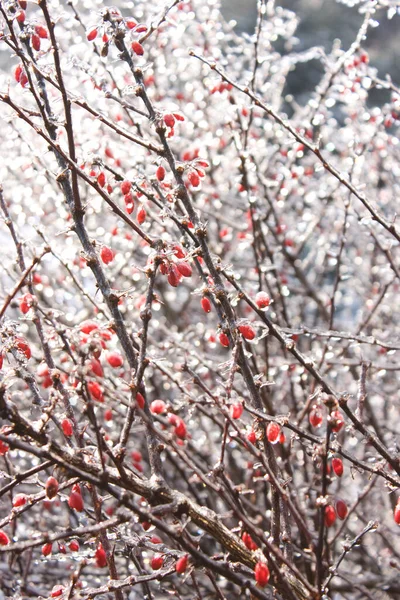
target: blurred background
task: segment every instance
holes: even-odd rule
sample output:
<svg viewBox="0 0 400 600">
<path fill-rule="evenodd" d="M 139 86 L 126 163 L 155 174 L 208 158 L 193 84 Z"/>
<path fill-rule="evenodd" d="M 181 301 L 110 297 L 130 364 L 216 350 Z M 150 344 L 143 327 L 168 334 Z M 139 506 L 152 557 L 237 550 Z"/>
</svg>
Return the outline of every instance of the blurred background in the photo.
<svg viewBox="0 0 400 600">
<path fill-rule="evenodd" d="M 299 41 L 295 51 L 302 52 L 314 46 L 323 46 L 326 52 L 330 52 L 334 39 L 340 39 L 345 51 L 354 41 L 364 17 L 359 13 L 359 8 L 368 5 L 368 2 L 357 0 L 347 0 L 346 4 L 339 0 L 278 0 L 276 4 L 295 12 L 300 20 L 300 24 L 296 34 Z M 394 83 L 400 86 L 400 0 L 387 0 L 380 4 L 385 4 L 385 9 L 380 9 L 373 17 L 380 25 L 369 29 L 368 36 L 363 47 L 369 52 L 371 64 L 377 68 L 379 77 L 384 78 L 388 72 Z M 293 94 L 300 103 L 317 85 L 322 75 L 322 69 L 318 60 L 305 63 L 299 63 L 289 77 L 287 84 L 287 93 Z M 237 22 L 236 28 L 238 32 L 254 33 L 257 16 L 257 0 L 221 0 L 221 13 L 227 21 L 233 20 Z M 372 103 L 382 104 L 388 100 L 389 92 L 375 90 L 370 99 Z"/>
</svg>

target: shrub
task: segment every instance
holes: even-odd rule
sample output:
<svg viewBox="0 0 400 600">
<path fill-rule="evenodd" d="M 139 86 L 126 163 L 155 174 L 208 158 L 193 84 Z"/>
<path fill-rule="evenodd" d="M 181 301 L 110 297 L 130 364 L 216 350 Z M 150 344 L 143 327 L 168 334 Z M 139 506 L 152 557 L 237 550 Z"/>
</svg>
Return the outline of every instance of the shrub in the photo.
<svg viewBox="0 0 400 600">
<path fill-rule="evenodd" d="M 216 0 L 171 1 L 156 5 L 138 0 L 132 12 L 124 8 L 78 9 L 79 3 L 39 0 L 37 4 L 9 1 L 0 4 L 3 27 L 1 44 L 13 67 L 1 80 L 2 145 L 1 154 L 2 266 L 0 428 L 2 587 L 7 596 L 88 598 L 113 596 L 120 600 L 138 588 L 146 597 L 298 599 L 362 597 L 365 589 L 398 593 L 395 575 L 398 542 L 400 465 L 396 442 L 399 409 L 397 384 L 399 249 L 400 231 L 395 219 L 398 201 L 400 90 L 388 79 L 380 79 L 363 46 L 374 16 L 367 12 L 357 38 L 347 51 L 336 45 L 327 56 L 318 47 L 296 54 L 296 14 L 261 0 L 255 34 L 240 36 L 220 19 Z M 300 106 L 284 93 L 286 75 L 299 63 L 318 59 L 325 73 L 306 105 Z M 376 86 L 390 90 L 391 101 L 381 107 L 369 106 L 369 91 Z"/>
</svg>

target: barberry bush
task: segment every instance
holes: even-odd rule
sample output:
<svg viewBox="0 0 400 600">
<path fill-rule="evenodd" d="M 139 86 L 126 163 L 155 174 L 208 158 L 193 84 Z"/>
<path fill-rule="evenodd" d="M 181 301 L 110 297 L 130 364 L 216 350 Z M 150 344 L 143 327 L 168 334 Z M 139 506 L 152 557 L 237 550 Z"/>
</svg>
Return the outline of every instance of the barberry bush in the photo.
<svg viewBox="0 0 400 600">
<path fill-rule="evenodd" d="M 123 1 L 119 9 L 98 2 L 0 1 L 1 49 L 8 63 L 0 83 L 1 152 L 0 445 L 0 587 L 6 598 L 225 599 L 247 598 L 288 600 L 399 597 L 400 460 L 397 442 L 399 418 L 399 229 L 398 225 L 400 90 L 390 78 L 378 73 L 366 50 L 369 32 L 392 2 L 356 2 L 362 25 L 350 48 L 296 50 L 297 15 L 272 1 L 259 0 L 255 34 L 242 36 L 220 18 L 217 0 Z M 285 81 L 297 64 L 318 61 L 323 74 L 318 86 L 301 106 L 286 92 Z M 386 103 L 377 108 L 370 101 L 374 88 L 386 93 Z"/>
</svg>

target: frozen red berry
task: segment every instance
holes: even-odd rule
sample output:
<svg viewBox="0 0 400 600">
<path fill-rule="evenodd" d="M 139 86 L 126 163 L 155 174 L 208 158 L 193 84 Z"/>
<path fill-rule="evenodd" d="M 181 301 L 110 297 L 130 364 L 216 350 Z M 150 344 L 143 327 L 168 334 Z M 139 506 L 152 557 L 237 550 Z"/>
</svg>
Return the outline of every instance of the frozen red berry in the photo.
<svg viewBox="0 0 400 600">
<path fill-rule="evenodd" d="M 155 554 L 151 561 L 151 568 L 154 570 L 158 570 L 162 567 L 164 562 L 164 558 L 163 555 L 159 554 Z"/>
<path fill-rule="evenodd" d="M 97 547 L 95 554 L 96 567 L 103 568 L 107 566 L 107 560 L 106 553 L 103 546 L 101 542 L 100 542 Z"/>
<path fill-rule="evenodd" d="M 142 56 L 144 53 L 144 49 L 142 45 L 137 41 L 133 41 L 131 45 L 131 47 L 133 51 L 136 55 Z"/>
<path fill-rule="evenodd" d="M 118 368 L 122 366 L 124 361 L 122 356 L 119 352 L 115 351 L 111 351 L 113 352 L 108 352 L 106 356 L 106 359 L 109 365 L 113 368 Z"/>
<path fill-rule="evenodd" d="M 45 490 L 47 498 L 51 499 L 55 497 L 58 493 L 59 485 L 58 481 L 55 477 L 51 476 L 47 479 L 45 486 Z"/>
<path fill-rule="evenodd" d="M 260 309 L 268 307 L 270 303 L 270 298 L 267 293 L 261 291 L 256 294 L 255 301 L 257 305 Z"/>
<path fill-rule="evenodd" d="M 346 517 L 348 513 L 348 509 L 347 505 L 342 499 L 338 499 L 335 504 L 335 505 L 336 512 L 339 519 L 344 520 Z"/>
<path fill-rule="evenodd" d="M 344 469 L 343 467 L 343 463 L 342 459 L 338 458 L 339 457 L 334 457 L 332 460 L 332 468 L 336 476 L 341 477 L 343 474 Z"/>
<path fill-rule="evenodd" d="M 229 339 L 227 335 L 223 332 L 222 331 L 219 335 L 219 340 L 222 346 L 227 347 L 229 347 Z"/>
<path fill-rule="evenodd" d="M 155 414 L 163 414 L 167 412 L 167 407 L 166 403 L 162 400 L 155 400 L 151 402 L 150 408 L 151 412 Z"/>
<path fill-rule="evenodd" d="M 101 387 L 97 382 L 93 381 L 89 381 L 87 384 L 88 390 L 90 394 L 91 397 L 95 400 L 99 402 L 104 402 L 104 398 L 103 391 Z"/>
<path fill-rule="evenodd" d="M 142 409 L 144 408 L 145 404 L 145 399 L 141 393 L 139 392 L 137 392 L 136 397 L 136 402 L 139 408 Z"/>
<path fill-rule="evenodd" d="M 328 504 L 325 508 L 325 523 L 326 527 L 330 527 L 335 523 L 336 519 L 336 512 L 333 506 Z"/>
<path fill-rule="evenodd" d="M 124 196 L 126 195 L 130 192 L 131 188 L 131 182 L 127 180 L 125 180 L 121 183 L 120 187 L 121 191 Z"/>
<path fill-rule="evenodd" d="M 67 418 L 66 418 L 62 421 L 61 425 L 63 432 L 66 437 L 71 437 L 73 433 L 73 426 L 71 421 Z"/>
<path fill-rule="evenodd" d="M 167 127 L 172 128 L 174 127 L 175 122 L 175 118 L 173 114 L 172 114 L 169 113 L 164 115 L 164 122 Z"/>
<path fill-rule="evenodd" d="M 0 545 L 2 545 L 2 546 L 10 544 L 10 540 L 7 534 L 2 530 L 0 530 Z"/>
<path fill-rule="evenodd" d="M 394 510 L 394 519 L 396 523 L 396 524 L 400 525 L 400 502 L 398 502 Z"/>
<path fill-rule="evenodd" d="M 175 569 L 178 574 L 181 574 L 185 572 L 188 564 L 188 555 L 185 555 L 183 556 L 177 560 L 176 564 Z"/>
<path fill-rule="evenodd" d="M 147 215 L 146 211 L 142 205 L 141 205 L 138 210 L 137 215 L 137 220 L 140 225 L 143 224 L 146 219 Z"/>
<path fill-rule="evenodd" d="M 100 253 L 101 259 L 104 264 L 108 264 L 112 262 L 114 258 L 114 253 L 112 249 L 106 246 L 103 246 Z"/>
<path fill-rule="evenodd" d="M 84 504 L 82 496 L 80 492 L 75 491 L 71 491 L 70 495 L 68 499 L 68 504 L 70 508 L 77 511 L 78 512 L 82 512 L 84 509 Z"/>
<path fill-rule="evenodd" d="M 279 424 L 275 422 L 270 422 L 267 427 L 266 429 L 266 433 L 268 441 L 272 444 L 274 444 L 278 443 L 281 431 L 281 428 Z"/>
<path fill-rule="evenodd" d="M 40 25 L 36 25 L 35 27 L 35 31 L 38 36 L 43 39 L 47 39 L 48 37 L 48 32 L 46 28 L 44 26 Z"/>
<path fill-rule="evenodd" d="M 207 296 L 204 296 L 201 300 L 201 305 L 203 310 L 207 313 L 211 312 L 212 308 L 211 302 Z"/>
<path fill-rule="evenodd" d="M 72 552 L 76 552 L 79 551 L 80 547 L 79 542 L 76 540 L 71 540 L 71 541 L 69 544 L 69 548 Z"/>
<path fill-rule="evenodd" d="M 344 425 L 344 420 L 343 416 L 339 410 L 336 410 L 331 413 L 330 418 L 331 423 L 332 431 L 336 432 L 336 433 L 340 431 Z"/>
<path fill-rule="evenodd" d="M 192 268 L 188 262 L 184 261 L 179 261 L 177 264 L 177 268 L 180 274 L 185 277 L 190 277 L 192 274 Z"/>
<path fill-rule="evenodd" d="M 26 494 L 20 493 L 22 494 L 17 494 L 13 499 L 13 500 L 12 504 L 14 508 L 20 507 L 25 505 L 27 501 L 27 497 Z"/>
<path fill-rule="evenodd" d="M 236 403 L 230 406 L 230 415 L 232 419 L 238 419 L 242 416 L 243 412 L 243 405 L 240 403 Z"/>
<path fill-rule="evenodd" d="M 162 181 L 165 179 L 166 172 L 164 167 L 160 165 L 157 169 L 156 172 L 156 174 L 157 180 L 161 182 Z"/>
<path fill-rule="evenodd" d="M 252 325 L 248 324 L 240 324 L 238 328 L 240 332 L 246 340 L 252 340 L 256 337 L 256 332 Z"/>
<path fill-rule="evenodd" d="M 47 556 L 51 554 L 52 550 L 52 543 L 47 543 L 42 546 L 42 554 L 43 556 Z"/>
<path fill-rule="evenodd" d="M 318 406 L 314 406 L 310 412 L 309 417 L 309 421 L 312 427 L 317 428 L 321 426 L 323 419 L 323 415 L 320 407 Z"/>
<path fill-rule="evenodd" d="M 270 575 L 269 569 L 266 563 L 259 561 L 256 565 L 254 569 L 255 579 L 256 583 L 261 587 L 265 587 L 269 581 Z"/>
<path fill-rule="evenodd" d="M 93 41 L 97 36 L 98 32 L 96 28 L 87 33 L 87 40 L 89 41 Z"/>
</svg>

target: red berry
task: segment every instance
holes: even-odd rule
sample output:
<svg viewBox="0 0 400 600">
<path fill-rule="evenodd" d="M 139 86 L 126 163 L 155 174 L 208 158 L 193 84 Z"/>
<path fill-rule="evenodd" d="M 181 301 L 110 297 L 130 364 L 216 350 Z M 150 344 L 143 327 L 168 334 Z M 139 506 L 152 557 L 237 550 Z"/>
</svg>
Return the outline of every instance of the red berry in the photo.
<svg viewBox="0 0 400 600">
<path fill-rule="evenodd" d="M 186 425 L 183 420 L 178 417 L 178 419 L 175 427 L 174 430 L 175 435 L 182 440 L 186 438 L 187 434 L 187 430 Z"/>
<path fill-rule="evenodd" d="M 104 186 L 106 182 L 106 177 L 104 172 L 102 171 L 98 174 L 97 178 L 97 182 L 101 187 L 105 187 Z"/>
<path fill-rule="evenodd" d="M 84 504 L 82 496 L 80 492 L 75 491 L 71 491 L 71 493 L 68 499 L 68 504 L 70 508 L 77 511 L 78 512 L 82 512 L 84 509 Z"/>
<path fill-rule="evenodd" d="M 52 476 L 50 476 L 47 480 L 45 487 L 46 494 L 47 498 L 51 499 L 55 497 L 57 495 L 59 487 L 59 483 L 58 483 L 57 479 Z"/>
<path fill-rule="evenodd" d="M 140 409 L 143 409 L 145 405 L 145 399 L 141 393 L 139 392 L 137 392 L 136 396 L 136 400 L 137 404 Z"/>
<path fill-rule="evenodd" d="M 131 188 L 131 182 L 127 180 L 126 180 L 122 182 L 120 186 L 121 191 L 124 196 L 128 194 L 130 192 Z"/>
<path fill-rule="evenodd" d="M 111 409 L 106 409 L 104 412 L 104 420 L 107 421 L 112 421 L 113 417 L 113 414 Z"/>
<path fill-rule="evenodd" d="M 79 328 L 82 333 L 88 334 L 95 330 L 99 329 L 99 325 L 94 321 L 88 320 L 82 322 Z"/>
<path fill-rule="evenodd" d="M 40 25 L 36 25 L 38 26 L 35 26 L 35 31 L 38 36 L 43 39 L 47 39 L 48 37 L 48 32 L 46 28 Z"/>
<path fill-rule="evenodd" d="M 155 400 L 151 403 L 150 408 L 151 412 L 155 414 L 163 414 L 167 412 L 167 407 L 166 403 L 162 400 Z"/>
<path fill-rule="evenodd" d="M 150 542 L 153 544 L 161 544 L 162 542 L 162 541 L 159 537 L 154 535 L 150 538 Z"/>
<path fill-rule="evenodd" d="M 107 352 L 106 359 L 107 361 L 112 368 L 118 368 L 122 366 L 123 364 L 123 359 L 122 355 L 118 352 L 117 351 Z"/>
<path fill-rule="evenodd" d="M 207 313 L 211 312 L 212 306 L 210 301 L 208 297 L 204 296 L 201 300 L 201 305 L 203 310 Z"/>
<path fill-rule="evenodd" d="M 175 118 L 173 114 L 165 114 L 164 117 L 164 122 L 167 127 L 172 128 L 174 127 L 175 122 Z"/>
<path fill-rule="evenodd" d="M 19 10 L 16 14 L 16 18 L 17 22 L 21 24 L 24 23 L 25 19 L 25 14 L 24 10 Z"/>
<path fill-rule="evenodd" d="M 18 0 L 18 3 L 21 8 L 22 9 L 26 10 L 27 6 L 27 1 L 25 0 Z"/>
<path fill-rule="evenodd" d="M 7 444 L 0 440 L 0 456 L 2 456 L 6 454 L 9 450 L 9 446 Z"/>
<path fill-rule="evenodd" d="M 108 264 L 112 262 L 114 258 L 114 254 L 113 250 L 106 246 L 103 246 L 100 253 L 101 258 L 104 264 Z"/>
<path fill-rule="evenodd" d="M 102 568 L 106 567 L 107 565 L 107 560 L 106 553 L 101 542 L 100 542 L 97 547 L 95 554 L 95 558 L 97 567 Z"/>
<path fill-rule="evenodd" d="M 344 420 L 343 416 L 339 410 L 336 410 L 331 413 L 330 417 L 332 425 L 332 431 L 336 432 L 336 433 L 340 431 L 344 425 Z"/>
<path fill-rule="evenodd" d="M 400 497 L 399 499 L 396 506 L 394 510 L 394 519 L 396 523 L 396 524 L 400 525 Z"/>
<path fill-rule="evenodd" d="M 0 545 L 5 546 L 3 545 L 8 545 L 10 542 L 10 540 L 6 533 L 2 530 L 0 530 Z"/>
<path fill-rule="evenodd" d="M 127 19 L 125 21 L 127 28 L 131 30 L 132 29 L 133 29 L 137 26 L 137 22 L 133 19 L 131 18 Z"/>
<path fill-rule="evenodd" d="M 51 554 L 52 550 L 52 543 L 47 543 L 42 546 L 42 552 L 43 556 L 47 556 Z"/>
<path fill-rule="evenodd" d="M 313 427 L 317 428 L 321 426 L 323 419 L 323 415 L 321 410 L 319 406 L 314 406 L 309 415 L 309 421 L 312 427 Z"/>
<path fill-rule="evenodd" d="M 157 169 L 156 172 L 156 174 L 157 180 L 161 182 L 162 181 L 165 179 L 166 172 L 164 167 L 160 165 Z"/>
<path fill-rule="evenodd" d="M 136 55 L 142 56 L 144 53 L 144 49 L 142 45 L 138 42 L 137 41 L 133 41 L 131 45 L 131 47 L 133 51 Z"/>
<path fill-rule="evenodd" d="M 97 33 L 98 33 L 96 28 L 92 30 L 87 34 L 87 39 L 88 41 L 92 41 L 97 37 Z"/>
<path fill-rule="evenodd" d="M 80 547 L 79 542 L 76 540 L 71 540 L 71 541 L 69 545 L 69 549 L 73 552 L 79 551 Z"/>
<path fill-rule="evenodd" d="M 200 184 L 200 178 L 196 171 L 191 171 L 188 176 L 189 183 L 193 186 L 191 187 L 198 187 Z"/>
<path fill-rule="evenodd" d="M 325 523 L 326 527 L 330 527 L 335 523 L 336 517 L 336 513 L 334 507 L 331 505 L 329 505 L 325 507 Z"/>
<path fill-rule="evenodd" d="M 73 433 L 73 428 L 72 423 L 68 418 L 64 418 L 61 424 L 61 425 L 63 432 L 66 437 L 71 437 Z"/>
<path fill-rule="evenodd" d="M 272 444 L 276 444 L 279 440 L 280 435 L 281 431 L 281 428 L 279 424 L 275 422 L 270 422 L 267 427 L 266 429 L 266 433 L 268 441 Z"/>
<path fill-rule="evenodd" d="M 341 477 L 344 471 L 342 459 L 336 457 L 332 459 L 332 468 L 337 477 Z"/>
<path fill-rule="evenodd" d="M 185 572 L 188 564 L 188 555 L 185 555 L 183 556 L 177 560 L 176 564 L 175 569 L 177 573 L 181 574 Z"/>
<path fill-rule="evenodd" d="M 348 509 L 347 505 L 343 500 L 339 499 L 336 502 L 335 506 L 337 515 L 339 519 L 344 520 L 346 517 L 348 513 Z"/>
<path fill-rule="evenodd" d="M 14 508 L 22 506 L 26 504 L 27 500 L 27 496 L 24 494 L 17 494 L 14 498 L 12 504 Z"/>
<path fill-rule="evenodd" d="M 137 220 L 140 225 L 143 224 L 143 223 L 146 219 L 147 214 L 146 211 L 143 206 L 140 206 L 140 207 L 137 213 Z"/>
<path fill-rule="evenodd" d="M 39 52 L 41 43 L 40 38 L 37 34 L 33 34 L 31 37 L 31 44 L 33 49 Z"/>
<path fill-rule="evenodd" d="M 246 340 L 252 340 L 256 337 L 256 333 L 254 329 L 251 324 L 240 324 L 238 328 L 240 332 Z"/>
<path fill-rule="evenodd" d="M 241 403 L 237 403 L 230 406 L 230 415 L 232 419 L 239 419 L 241 416 L 243 412 L 243 406 Z"/>
<path fill-rule="evenodd" d="M 173 247 L 174 253 L 177 258 L 181 259 L 186 257 L 186 256 L 185 252 L 180 244 L 174 244 Z"/>
<path fill-rule="evenodd" d="M 35 298 L 32 294 L 28 293 L 27 293 L 20 297 L 19 299 L 19 303 L 20 309 L 23 314 L 27 314 L 32 306 L 34 302 Z"/>
<path fill-rule="evenodd" d="M 261 291 L 256 294 L 255 301 L 257 305 L 260 309 L 268 307 L 270 303 L 270 299 L 267 293 Z"/>
<path fill-rule="evenodd" d="M 29 81 L 27 76 L 25 72 L 23 71 L 21 74 L 19 82 L 22 87 L 25 87 Z"/>
<path fill-rule="evenodd" d="M 50 596 L 50 597 L 54 598 L 58 597 L 62 595 L 65 588 L 61 585 L 55 585 L 52 590 Z"/>
<path fill-rule="evenodd" d="M 143 529 L 146 531 L 150 529 L 151 527 L 151 523 L 146 521 L 143 521 L 141 524 Z"/>
<path fill-rule="evenodd" d="M 101 387 L 97 382 L 93 381 L 89 381 L 87 384 L 88 389 L 90 394 L 93 399 L 98 401 L 100 402 L 104 402 L 104 397 L 103 392 Z"/>
<path fill-rule="evenodd" d="M 152 558 L 151 563 L 151 568 L 154 570 L 158 570 L 162 567 L 164 562 L 164 558 L 162 555 L 158 554 L 157 554 Z"/>
<path fill-rule="evenodd" d="M 91 372 L 101 378 L 104 377 L 104 373 L 103 368 L 101 364 L 97 358 L 93 358 L 91 361 Z"/>
<path fill-rule="evenodd" d="M 257 440 L 257 438 L 256 433 L 252 430 L 248 432 L 247 436 L 246 436 L 248 441 L 253 444 L 255 444 Z"/>
<path fill-rule="evenodd" d="M 192 268 L 189 263 L 188 263 L 184 261 L 181 261 L 177 263 L 177 268 L 180 274 L 185 277 L 190 277 L 192 274 Z"/>
<path fill-rule="evenodd" d="M 167 279 L 168 279 L 168 283 L 173 287 L 177 287 L 180 281 L 181 277 L 180 272 L 179 272 L 177 267 L 175 264 L 171 263 Z"/>
<path fill-rule="evenodd" d="M 30 348 L 28 344 L 24 338 L 17 337 L 16 339 L 15 337 L 15 347 L 23 354 L 24 354 L 25 358 L 29 360 L 31 357 L 31 352 Z"/>
<path fill-rule="evenodd" d="M 21 82 L 20 81 L 21 76 L 23 72 L 23 68 L 21 64 L 19 64 L 15 67 L 14 74 L 14 78 L 17 83 Z"/>
<path fill-rule="evenodd" d="M 254 551 L 258 549 L 258 547 L 257 545 L 252 538 L 249 533 L 245 532 L 242 535 L 242 540 L 243 542 L 249 550 Z"/>
<path fill-rule="evenodd" d="M 227 335 L 223 332 L 222 331 L 219 335 L 219 340 L 222 346 L 227 347 L 229 347 L 229 339 Z"/>
<path fill-rule="evenodd" d="M 256 583 L 261 587 L 265 587 L 266 586 L 268 582 L 270 577 L 270 573 L 267 564 L 263 562 L 259 561 L 254 568 L 255 578 Z"/>
<path fill-rule="evenodd" d="M 141 452 L 133 450 L 131 454 L 131 457 L 134 462 L 136 462 L 140 463 L 142 460 L 142 456 Z"/>
</svg>

